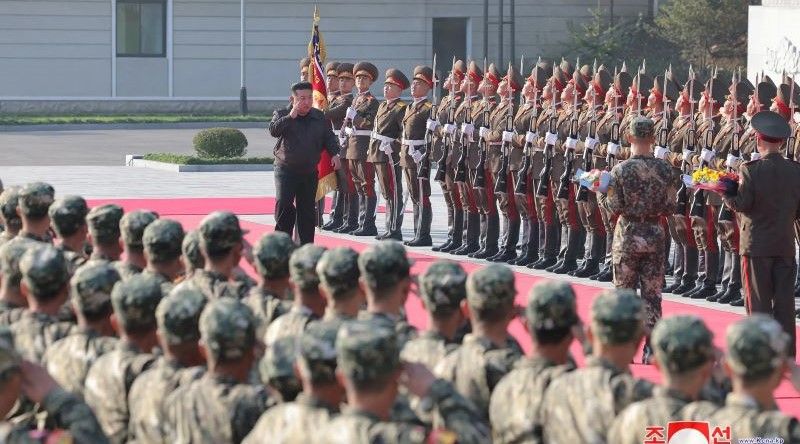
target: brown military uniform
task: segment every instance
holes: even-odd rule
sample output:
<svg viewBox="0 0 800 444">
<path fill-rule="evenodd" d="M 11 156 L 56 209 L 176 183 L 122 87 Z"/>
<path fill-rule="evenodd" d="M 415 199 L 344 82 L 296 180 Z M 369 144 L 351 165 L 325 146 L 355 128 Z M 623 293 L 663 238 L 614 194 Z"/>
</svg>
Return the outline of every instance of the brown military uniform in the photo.
<svg viewBox="0 0 800 444">
<path fill-rule="evenodd" d="M 540 222 L 540 231 L 544 231 L 544 242 L 539 244 L 542 251 L 542 259 L 554 263 L 560 246 L 559 236 L 560 228 L 559 220 L 556 215 L 556 209 L 554 201 L 554 195 L 556 190 L 552 185 L 554 174 L 554 166 L 559 163 L 563 163 L 563 155 L 553 148 L 551 152 L 542 152 L 542 167 L 535 171 L 537 187 L 535 203 Z M 539 150 L 546 150 L 545 136 L 549 130 L 549 123 L 553 115 L 559 112 L 558 107 L 554 108 L 548 101 L 545 108 L 540 112 L 536 126 L 539 137 Z M 546 179 L 542 179 L 546 155 L 552 157 L 549 175 Z M 547 187 L 547 195 L 539 194 L 539 187 Z M 541 185 L 542 180 L 547 182 Z"/>
<path fill-rule="evenodd" d="M 529 144 L 525 141 L 533 120 L 534 138 L 536 127 L 535 115 L 539 106 L 530 100 L 519 107 L 514 118 L 514 129 L 516 133 L 509 159 L 509 169 L 512 180 L 512 186 L 515 193 L 513 199 L 522 223 L 522 232 L 523 258 L 518 259 L 517 265 L 525 265 L 537 261 L 540 256 L 540 250 L 544 243 L 540 241 L 540 233 L 544 233 L 544 229 L 540 230 L 540 221 L 536 209 L 536 188 L 538 180 L 537 175 L 543 166 L 543 156 L 541 151 L 535 150 L 534 141 Z M 526 194 L 516 194 L 520 180 L 524 180 L 526 184 Z M 527 159 L 527 173 L 521 179 L 519 175 Z"/>
<path fill-rule="evenodd" d="M 430 201 L 431 190 L 430 185 L 430 176 L 422 178 L 418 177 L 418 165 L 409 153 L 413 151 L 425 153 L 429 150 L 426 138 L 427 131 L 426 126 L 433 105 L 426 97 L 407 106 L 402 119 L 402 135 L 400 157 L 400 165 L 403 169 L 403 177 L 414 207 L 414 226 L 415 238 L 430 238 L 430 228 L 432 221 L 432 211 Z M 429 164 L 441 157 L 441 152 L 438 157 L 427 155 L 420 161 Z"/>
<path fill-rule="evenodd" d="M 444 159 L 445 171 L 444 180 L 439 181 L 447 208 L 448 222 L 448 241 L 441 245 L 448 251 L 461 246 L 464 222 L 464 216 L 459 191 L 454 181 L 455 170 L 454 166 L 455 150 L 456 144 L 451 141 L 449 136 L 445 136 L 444 125 L 448 124 L 449 112 L 452 105 L 455 115 L 455 109 L 459 108 L 464 96 L 460 93 L 452 93 L 442 99 L 438 109 L 437 120 L 439 124 L 434 134 L 434 143 L 431 161 L 437 161 L 437 167 L 442 164 L 442 157 L 446 154 Z M 440 246 L 436 246 L 435 250 L 441 250 Z"/>
<path fill-rule="evenodd" d="M 336 172 L 337 176 L 337 184 L 336 195 L 334 201 L 334 206 L 331 211 L 332 229 L 337 228 L 344 223 L 352 222 L 355 226 L 357 222 L 358 212 L 356 192 L 354 183 L 348 169 L 348 161 L 342 162 L 342 168 Z M 342 147 L 346 146 L 346 139 L 341 131 L 345 117 L 347 108 L 351 106 L 353 101 L 353 93 L 346 94 L 337 94 L 330 99 L 329 106 L 325 113 L 325 117 L 331 121 L 334 132 L 337 136 Z M 348 222 L 344 222 L 346 217 Z"/>
<path fill-rule="evenodd" d="M 375 209 L 377 202 L 374 189 L 374 179 L 375 175 L 373 164 L 366 162 L 368 149 L 370 145 L 375 118 L 378 112 L 379 102 L 370 92 L 359 93 L 353 101 L 352 108 L 358 113 L 352 122 L 352 134 L 348 137 L 345 155 L 348 165 L 349 172 L 353 180 L 359 199 L 359 228 L 373 228 L 375 221 Z"/>
<path fill-rule="evenodd" d="M 393 237 L 402 238 L 401 229 L 403 216 L 400 209 L 403 194 L 399 161 L 400 153 L 400 144 L 399 140 L 402 132 L 402 118 L 405 113 L 406 103 L 398 99 L 390 102 L 384 101 L 380 103 L 375 120 L 373 136 L 367 155 L 367 162 L 373 164 L 381 191 L 387 206 L 386 217 L 386 232 Z M 384 153 L 383 149 L 391 149 L 391 154 Z"/>
</svg>

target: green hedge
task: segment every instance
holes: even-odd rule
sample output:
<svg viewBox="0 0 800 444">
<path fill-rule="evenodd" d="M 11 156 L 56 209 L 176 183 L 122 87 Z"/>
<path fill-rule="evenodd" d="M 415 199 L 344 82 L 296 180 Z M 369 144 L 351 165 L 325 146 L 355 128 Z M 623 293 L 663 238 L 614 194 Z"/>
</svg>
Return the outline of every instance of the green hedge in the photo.
<svg viewBox="0 0 800 444">
<path fill-rule="evenodd" d="M 174 164 L 193 165 L 207 165 L 230 164 L 272 164 L 275 159 L 264 157 L 249 157 L 227 158 L 218 158 L 214 159 L 206 158 L 200 158 L 195 156 L 169 153 L 151 153 L 143 155 L 143 159 L 147 160 Z"/>
<path fill-rule="evenodd" d="M 240 130 L 233 128 L 210 128 L 199 131 L 194 137 L 193 142 L 194 148 L 199 157 L 204 158 L 226 158 L 243 157 L 247 152 L 246 148 L 248 144 L 247 138 Z"/>
<path fill-rule="evenodd" d="M 244 115 L 215 115 L 191 114 L 187 115 L 161 114 L 151 115 L 75 115 L 53 116 L 19 115 L 8 115 L 0 116 L 0 125 L 46 125 L 69 124 L 122 124 L 129 123 L 133 124 L 146 123 L 165 123 L 216 122 L 266 122 L 272 117 L 264 114 Z"/>
</svg>

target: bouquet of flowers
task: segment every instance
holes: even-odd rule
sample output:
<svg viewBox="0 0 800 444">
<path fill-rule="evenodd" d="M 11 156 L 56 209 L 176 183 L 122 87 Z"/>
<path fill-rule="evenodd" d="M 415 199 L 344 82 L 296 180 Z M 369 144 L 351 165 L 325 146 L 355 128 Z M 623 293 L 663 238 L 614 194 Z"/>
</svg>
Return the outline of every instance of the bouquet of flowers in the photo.
<svg viewBox="0 0 800 444">
<path fill-rule="evenodd" d="M 611 185 L 612 179 L 610 172 L 596 169 L 589 171 L 585 171 L 581 169 L 577 169 L 575 176 L 575 181 L 581 185 L 594 192 L 607 193 L 608 189 Z"/>
<path fill-rule="evenodd" d="M 688 186 L 698 189 L 702 189 L 724 194 L 735 187 L 739 179 L 737 173 L 729 172 L 719 171 L 706 167 L 704 167 L 693 172 L 691 176 L 686 176 L 684 179 Z"/>
</svg>

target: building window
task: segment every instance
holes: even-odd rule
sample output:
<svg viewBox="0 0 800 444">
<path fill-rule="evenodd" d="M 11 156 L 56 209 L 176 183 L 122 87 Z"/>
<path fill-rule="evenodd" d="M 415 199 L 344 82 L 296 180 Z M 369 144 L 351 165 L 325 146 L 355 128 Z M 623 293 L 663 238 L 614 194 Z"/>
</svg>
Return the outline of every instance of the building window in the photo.
<svg viewBox="0 0 800 444">
<path fill-rule="evenodd" d="M 116 11 L 117 57 L 166 57 L 166 0 L 117 0 Z"/>
</svg>

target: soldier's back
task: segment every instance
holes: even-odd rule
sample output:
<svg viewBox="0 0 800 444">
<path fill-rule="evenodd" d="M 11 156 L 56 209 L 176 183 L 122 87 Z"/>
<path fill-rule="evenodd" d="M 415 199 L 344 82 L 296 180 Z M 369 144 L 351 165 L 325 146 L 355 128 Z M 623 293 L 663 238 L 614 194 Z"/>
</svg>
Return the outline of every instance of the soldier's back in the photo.
<svg viewBox="0 0 800 444">
<path fill-rule="evenodd" d="M 93 363 L 101 356 L 115 349 L 119 340 L 114 337 L 102 336 L 94 331 L 80 328 L 78 332 L 55 342 L 46 352 L 43 360 L 48 371 L 63 388 L 79 396 L 83 396 L 86 377 Z"/>
<path fill-rule="evenodd" d="M 17 350 L 23 358 L 36 363 L 41 363 L 47 348 L 59 340 L 77 332 L 77 326 L 73 324 L 59 321 L 56 317 L 41 313 L 26 310 L 21 315 L 19 319 L 9 327 L 15 337 L 15 343 Z"/>
<path fill-rule="evenodd" d="M 268 410 L 261 416 L 256 425 L 243 442 L 247 444 L 257 444 L 267 442 L 274 444 L 312 444 L 322 442 L 322 432 L 328 425 L 331 419 L 337 412 L 316 399 L 301 393 L 294 402 L 280 404 Z"/>
<path fill-rule="evenodd" d="M 389 444 L 412 443 L 420 443 L 425 441 L 427 433 L 426 429 L 422 426 L 403 423 L 381 421 L 375 416 L 365 412 L 350 409 L 330 421 L 328 428 L 321 433 L 322 442 L 328 444 L 351 444 L 382 443 Z"/>
<path fill-rule="evenodd" d="M 190 277 L 179 285 L 186 285 L 199 291 L 205 295 L 210 301 L 224 297 L 231 297 L 240 300 L 245 298 L 250 288 L 240 282 L 232 281 L 222 274 L 205 270 L 196 270 Z"/>
<path fill-rule="evenodd" d="M 112 264 L 120 275 L 121 279 L 124 281 L 129 279 L 134 276 L 143 272 L 143 268 L 142 268 L 127 261 L 117 261 Z"/>
<path fill-rule="evenodd" d="M 25 311 L 25 307 L 20 306 L 12 304 L 6 301 L 0 301 L 0 326 L 9 326 L 17 321 L 24 315 Z"/>
<path fill-rule="evenodd" d="M 765 409 L 759 406 L 755 400 L 745 395 L 731 393 L 727 397 L 724 406 L 720 408 L 711 403 L 704 401 L 700 401 L 689 404 L 683 410 L 688 419 L 700 421 L 708 421 L 712 427 L 718 426 L 724 428 L 730 426 L 731 434 L 731 443 L 748 438 L 760 437 L 765 438 L 780 437 L 787 443 L 800 443 L 800 424 L 796 418 L 785 414 L 778 409 Z"/>
<path fill-rule="evenodd" d="M 401 360 L 408 362 L 418 362 L 423 364 L 430 369 L 433 369 L 445 356 L 459 347 L 458 343 L 448 343 L 442 335 L 432 331 L 425 331 L 415 338 L 408 341 L 403 348 L 401 352 Z"/>
<path fill-rule="evenodd" d="M 406 318 L 402 316 L 395 318 L 385 313 L 377 313 L 364 310 L 358 313 L 358 319 L 363 320 L 372 320 L 381 323 L 394 330 L 397 336 L 398 343 L 400 344 L 401 348 L 409 341 L 417 337 L 417 332 L 416 328 L 409 324 Z"/>
<path fill-rule="evenodd" d="M 269 325 L 279 317 L 288 312 L 291 308 L 291 302 L 282 300 L 269 291 L 259 287 L 253 287 L 243 301 L 248 306 L 259 321 L 259 326 L 257 332 L 257 337 L 263 338 Z"/>
<path fill-rule="evenodd" d="M 290 310 L 273 321 L 267 329 L 263 338 L 265 343 L 268 346 L 281 338 L 287 337 L 300 336 L 311 321 L 315 319 L 309 308 L 292 305 Z"/>
<path fill-rule="evenodd" d="M 683 409 L 691 403 L 691 399 L 678 392 L 660 386 L 655 388 L 652 397 L 638 402 L 633 403 L 624 409 L 613 422 L 608 434 L 607 442 L 617 444 L 640 444 L 647 440 L 647 428 L 653 426 L 664 426 L 671 421 L 678 421 L 691 419 Z"/>
</svg>

